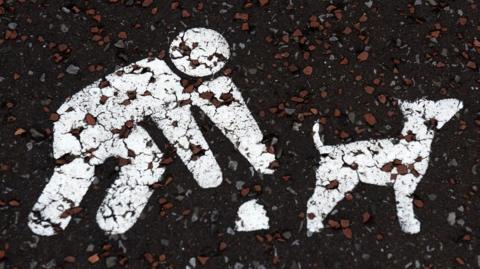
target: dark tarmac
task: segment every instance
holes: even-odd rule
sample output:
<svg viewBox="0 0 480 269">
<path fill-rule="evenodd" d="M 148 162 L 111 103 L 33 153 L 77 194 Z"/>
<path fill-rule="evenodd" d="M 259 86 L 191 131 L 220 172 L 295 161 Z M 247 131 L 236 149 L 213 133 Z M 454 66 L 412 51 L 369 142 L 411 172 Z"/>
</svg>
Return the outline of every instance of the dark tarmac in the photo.
<svg viewBox="0 0 480 269">
<path fill-rule="evenodd" d="M 406 1 L 267 1 L 82 1 L 0 0 L 0 268 L 205 268 L 260 269 L 279 268 L 294 269 L 317 268 L 480 268 L 480 140 L 480 2 L 475 0 L 457 1 L 424 0 Z M 137 223 L 123 235 L 108 235 L 96 225 L 95 215 L 108 187 L 117 175 L 117 160 L 111 159 L 96 169 L 97 180 L 89 190 L 67 229 L 58 235 L 45 237 L 33 234 L 27 226 L 28 215 L 56 166 L 52 153 L 52 135 L 55 112 L 66 99 L 88 85 L 122 67 L 146 57 L 157 57 L 168 61 L 168 45 L 178 33 L 192 27 L 208 27 L 221 33 L 229 43 L 232 54 L 222 74 L 232 77 L 265 137 L 265 144 L 272 144 L 279 164 L 273 175 L 252 174 L 250 164 L 199 109 L 192 110 L 223 172 L 224 181 L 218 188 L 201 189 L 171 148 L 160 130 L 147 119 L 142 123 L 159 147 L 173 160 Z M 434 100 L 457 98 L 465 107 L 437 133 L 433 142 L 428 171 L 414 193 L 415 212 L 422 225 L 419 234 L 404 234 L 398 224 L 393 190 L 389 188 L 361 184 L 327 216 L 326 228 L 319 233 L 306 234 L 306 206 L 315 186 L 315 172 L 320 156 L 311 137 L 314 121 L 321 120 L 326 145 L 399 136 L 404 122 L 396 100 L 412 100 L 423 97 Z M 270 229 L 252 232 L 234 232 L 238 206 L 252 198 L 260 199 L 270 219 Z"/>
</svg>

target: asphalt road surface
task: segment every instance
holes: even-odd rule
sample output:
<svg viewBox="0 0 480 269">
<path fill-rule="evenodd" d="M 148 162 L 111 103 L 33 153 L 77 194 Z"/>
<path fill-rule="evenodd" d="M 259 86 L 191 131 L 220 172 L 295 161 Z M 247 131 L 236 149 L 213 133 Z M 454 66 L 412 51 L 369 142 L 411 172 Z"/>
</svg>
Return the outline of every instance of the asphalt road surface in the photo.
<svg viewBox="0 0 480 269">
<path fill-rule="evenodd" d="M 475 0 L 355 1 L 170 1 L 134 0 L 84 1 L 0 0 L 0 268 L 279 268 L 294 269 L 317 268 L 480 268 L 480 70 L 480 2 Z M 109 187 L 118 176 L 123 159 L 111 158 L 94 169 L 96 177 L 79 206 L 69 211 L 70 224 L 52 236 L 39 236 L 28 227 L 29 215 L 54 171 L 63 161 L 53 157 L 53 125 L 59 118 L 58 109 L 68 98 L 94 82 L 127 65 L 146 58 L 162 59 L 178 74 L 169 56 L 169 46 L 179 33 L 195 27 L 214 29 L 224 37 L 230 48 L 230 56 L 224 68 L 212 77 L 228 76 L 237 87 L 264 137 L 262 142 L 277 159 L 271 166 L 273 173 L 259 173 L 201 108 L 192 106 L 192 112 L 223 174 L 223 182 L 215 188 L 202 188 L 159 128 L 148 116 L 140 123 L 163 153 L 162 166 L 166 171 L 157 183 L 149 185 L 153 193 L 136 223 L 124 234 L 111 234 L 98 227 L 96 215 Z M 412 196 L 415 214 L 422 226 L 418 233 L 405 233 L 397 215 L 395 194 L 393 188 L 360 183 L 337 204 L 324 221 L 325 228 L 313 233 L 307 229 L 307 222 L 319 216 L 307 212 L 307 204 L 316 186 L 316 172 L 323 157 L 315 147 L 311 129 L 318 121 L 324 145 L 336 145 L 371 139 L 397 139 L 416 140 L 415 135 L 401 136 L 406 120 L 399 104 L 401 100 L 412 101 L 420 98 L 432 100 L 457 99 L 464 105 L 436 132 L 430 147 L 428 166 Z M 270 227 L 253 231 L 239 231 L 235 226 L 239 206 L 253 199 L 263 205 Z M 417 173 L 412 167 L 394 161 L 384 170 Z M 183 75 L 182 85 L 195 91 L 199 80 Z M 326 188 L 341 188 L 343 183 L 333 179 Z"/>
</svg>

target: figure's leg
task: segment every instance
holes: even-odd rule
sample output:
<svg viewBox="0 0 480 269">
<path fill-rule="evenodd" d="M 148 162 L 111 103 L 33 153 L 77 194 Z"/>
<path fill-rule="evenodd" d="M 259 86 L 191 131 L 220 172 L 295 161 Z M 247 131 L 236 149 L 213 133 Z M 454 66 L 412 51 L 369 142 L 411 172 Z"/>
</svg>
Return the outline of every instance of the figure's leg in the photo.
<svg viewBox="0 0 480 269">
<path fill-rule="evenodd" d="M 191 172 L 194 178 L 202 188 L 211 188 L 216 187 L 222 183 L 222 173 L 220 168 L 196 122 L 190 110 L 190 106 L 184 106 L 170 110 L 164 115 L 156 114 L 152 115 L 152 118 L 168 140 L 175 146 L 177 154 Z"/>
<path fill-rule="evenodd" d="M 324 227 L 323 222 L 327 216 L 340 201 L 344 199 L 346 193 L 352 191 L 359 181 L 358 177 L 354 170 L 347 168 L 342 168 L 330 170 L 330 173 L 321 173 L 322 166 L 317 170 L 317 183 L 313 194 L 307 203 L 307 229 L 311 232 L 318 232 Z M 322 165 L 328 165 L 328 161 Z"/>
<path fill-rule="evenodd" d="M 419 220 L 415 217 L 413 206 L 413 193 L 415 190 L 420 179 L 411 174 L 407 174 L 402 176 L 395 181 L 394 188 L 396 201 L 397 213 L 400 225 L 403 231 L 407 233 L 414 234 L 420 231 L 421 224 Z"/>
<path fill-rule="evenodd" d="M 71 217 L 68 210 L 78 206 L 88 189 L 94 178 L 94 167 L 84 161 L 82 157 L 78 157 L 71 162 L 55 168 L 52 176 L 32 210 L 29 216 L 29 227 L 34 233 L 39 235 L 48 236 L 56 234 L 58 230 L 65 229 L 70 221 Z"/>
<path fill-rule="evenodd" d="M 257 123 L 253 117 L 240 92 L 230 79 L 226 77 L 219 77 L 214 80 L 206 82 L 197 89 L 200 94 L 192 94 L 193 105 L 198 106 L 233 144 L 236 149 L 244 156 L 257 171 L 266 174 L 272 174 L 273 170 L 269 168 L 270 164 L 275 160 L 275 156 L 267 151 L 266 146 L 262 143 L 263 135 Z"/>
<path fill-rule="evenodd" d="M 72 209 L 78 207 L 94 178 L 95 165 L 101 164 L 111 156 L 125 158 L 129 163 L 121 167 L 119 178 L 108 191 L 106 197 L 97 214 L 97 220 L 101 228 L 112 233 L 123 233 L 135 223 L 152 193 L 148 185 L 160 180 L 164 168 L 159 168 L 161 157 L 161 152 L 145 131 L 139 127 L 134 126 L 127 138 L 120 139 L 118 135 L 113 135 L 110 140 L 97 139 L 103 137 L 103 132 L 109 132 L 103 129 L 98 125 L 88 127 L 82 131 L 80 141 L 84 144 L 96 146 L 88 149 L 77 148 L 76 143 L 74 149 L 61 149 L 77 157 L 71 162 L 55 168 L 54 173 L 34 207 L 29 217 L 29 226 L 34 233 L 47 236 L 52 235 L 66 228 L 71 218 Z M 56 139 L 54 143 L 54 150 L 58 150 L 59 146 L 55 143 L 63 143 L 61 147 L 66 147 L 63 139 Z"/>
<path fill-rule="evenodd" d="M 160 180 L 164 170 L 160 165 L 162 153 L 146 131 L 141 126 L 135 126 L 127 138 L 123 139 L 117 139 L 114 146 L 118 149 L 125 148 L 127 155 L 127 164 L 121 166 L 119 177 L 108 190 L 106 196 L 97 212 L 97 222 L 102 229 L 113 234 L 124 233 L 134 225 L 147 203 L 153 192 L 150 185 Z"/>
</svg>

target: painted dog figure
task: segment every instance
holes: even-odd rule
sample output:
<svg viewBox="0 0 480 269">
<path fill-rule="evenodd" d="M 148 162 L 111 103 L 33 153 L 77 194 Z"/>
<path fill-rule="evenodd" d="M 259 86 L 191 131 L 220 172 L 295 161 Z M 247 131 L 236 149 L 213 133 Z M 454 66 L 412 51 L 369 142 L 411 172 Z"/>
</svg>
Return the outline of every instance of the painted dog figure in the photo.
<svg viewBox="0 0 480 269">
<path fill-rule="evenodd" d="M 319 134 L 319 123 L 315 124 L 313 128 L 313 137 L 315 145 L 321 156 L 320 164 L 316 172 L 317 183 L 314 192 L 307 204 L 307 229 L 312 232 L 317 232 L 324 227 L 323 222 L 326 217 L 340 201 L 344 198 L 346 193 L 352 191 L 359 182 L 383 186 L 392 186 L 395 192 L 397 213 L 400 225 L 404 232 L 413 234 L 420 232 L 420 222 L 416 219 L 413 208 L 413 200 L 412 195 L 427 170 L 432 141 L 434 137 L 434 129 L 439 129 L 453 117 L 464 105 L 457 99 L 446 99 L 438 101 L 420 99 L 412 102 L 400 101 L 400 108 L 405 119 L 400 139 L 385 139 L 362 141 L 339 145 L 324 145 Z"/>
</svg>

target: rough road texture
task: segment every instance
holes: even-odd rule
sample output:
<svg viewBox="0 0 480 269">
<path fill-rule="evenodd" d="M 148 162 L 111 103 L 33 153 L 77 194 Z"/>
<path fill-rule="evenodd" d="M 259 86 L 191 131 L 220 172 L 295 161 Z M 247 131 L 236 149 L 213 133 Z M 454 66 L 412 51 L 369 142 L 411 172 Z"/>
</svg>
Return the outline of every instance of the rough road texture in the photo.
<svg viewBox="0 0 480 269">
<path fill-rule="evenodd" d="M 81 2 L 0 0 L 0 116 L 0 268 L 116 268 L 182 268 L 186 266 L 202 268 L 479 268 L 480 208 L 479 191 L 480 73 L 480 4 L 476 1 L 391 1 L 386 5 L 379 1 L 184 1 L 180 2 L 134 1 L 99 1 Z M 260 176 L 200 109 L 193 108 L 193 114 L 222 171 L 224 180 L 218 188 L 202 189 L 152 119 L 141 123 L 167 159 L 163 180 L 153 186 L 153 194 L 136 224 L 124 235 L 107 235 L 96 223 L 96 214 L 109 187 L 121 171 L 118 161 L 111 158 L 95 170 L 96 178 L 79 206 L 68 212 L 72 219 L 66 231 L 51 237 L 35 236 L 27 226 L 29 213 L 56 167 L 52 145 L 53 127 L 59 116 L 56 112 L 68 97 L 101 78 L 128 64 L 149 57 L 157 57 L 168 62 L 169 45 L 178 33 L 192 27 L 206 27 L 217 30 L 228 40 L 231 51 L 230 59 L 218 75 L 231 77 L 266 138 L 264 142 L 279 161 L 274 174 Z M 429 166 L 413 195 L 416 215 L 421 222 L 421 231 L 414 235 L 404 233 L 398 223 L 394 193 L 391 188 L 360 184 L 341 201 L 326 218 L 323 231 L 307 236 L 307 202 L 316 187 L 316 171 L 321 158 L 312 139 L 312 126 L 319 121 L 326 146 L 366 140 L 398 137 L 404 126 L 404 119 L 396 100 L 413 100 L 424 97 L 432 100 L 454 98 L 463 101 L 464 108 L 437 132 L 432 142 Z M 270 229 L 247 233 L 234 231 L 239 205 L 256 198 L 268 213 Z M 191 89 L 199 85 L 195 79 L 183 78 L 182 86 Z"/>
</svg>

